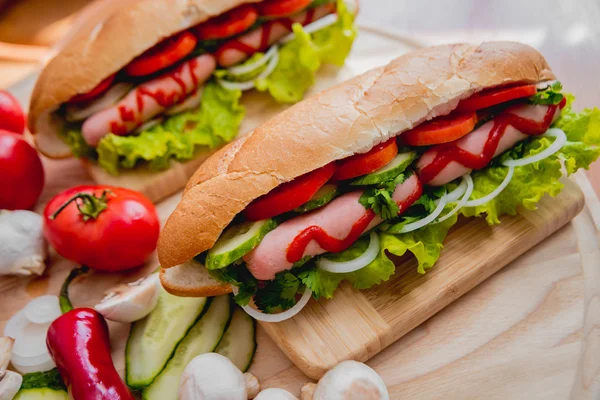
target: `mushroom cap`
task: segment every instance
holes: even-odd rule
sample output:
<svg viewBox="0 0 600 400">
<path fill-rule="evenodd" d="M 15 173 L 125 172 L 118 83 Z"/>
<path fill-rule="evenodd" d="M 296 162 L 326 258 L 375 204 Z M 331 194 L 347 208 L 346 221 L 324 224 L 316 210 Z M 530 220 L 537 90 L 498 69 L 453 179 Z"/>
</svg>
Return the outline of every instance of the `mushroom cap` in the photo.
<svg viewBox="0 0 600 400">
<path fill-rule="evenodd" d="M 389 395 L 386 386 L 382 379 L 373 369 L 362 363 L 350 360 L 341 363 L 326 373 L 317 384 L 313 396 L 313 400 L 389 400 Z"/>
<path fill-rule="evenodd" d="M 243 374 L 228 358 L 216 353 L 205 353 L 194 358 L 186 367 L 181 377 L 178 400 L 208 400 L 212 399 L 229 400 L 247 400 L 246 380 Z"/>
<path fill-rule="evenodd" d="M 283 389 L 273 388 L 269 388 L 260 392 L 254 400 L 299 400 L 294 395 Z"/>
</svg>

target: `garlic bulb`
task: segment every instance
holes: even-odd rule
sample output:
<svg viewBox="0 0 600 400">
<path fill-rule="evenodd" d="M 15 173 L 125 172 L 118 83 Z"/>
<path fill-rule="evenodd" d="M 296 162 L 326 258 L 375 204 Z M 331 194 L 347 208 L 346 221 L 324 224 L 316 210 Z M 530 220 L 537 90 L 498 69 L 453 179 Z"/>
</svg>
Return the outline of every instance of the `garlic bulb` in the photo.
<svg viewBox="0 0 600 400">
<path fill-rule="evenodd" d="M 45 259 L 47 255 L 47 245 L 43 235 L 43 217 L 31 211 L 21 210 L 12 211 L 0 210 L 0 275 L 6 275 L 11 274 L 28 276 L 33 274 L 40 275 L 45 271 Z"/>
<path fill-rule="evenodd" d="M 96 311 L 100 313 L 107 319 L 114 321 L 128 323 L 141 319 L 148 315 L 156 306 L 159 295 L 160 282 L 158 273 L 155 273 L 132 283 L 121 285 L 113 289 L 100 303 L 95 306 Z"/>
</svg>

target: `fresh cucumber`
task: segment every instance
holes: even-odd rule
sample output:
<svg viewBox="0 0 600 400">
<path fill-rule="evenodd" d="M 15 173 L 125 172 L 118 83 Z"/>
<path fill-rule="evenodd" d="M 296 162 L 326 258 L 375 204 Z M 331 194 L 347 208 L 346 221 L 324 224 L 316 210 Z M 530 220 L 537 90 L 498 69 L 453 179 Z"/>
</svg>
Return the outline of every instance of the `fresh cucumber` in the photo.
<svg viewBox="0 0 600 400">
<path fill-rule="evenodd" d="M 256 325 L 255 320 L 239 307 L 235 306 L 232 318 L 228 327 L 215 351 L 216 352 L 228 358 L 243 372 L 247 371 L 252 361 L 256 348 L 256 337 L 255 339 Z"/>
<path fill-rule="evenodd" d="M 20 389 L 15 396 L 13 400 L 37 400 L 41 399 L 46 400 L 69 400 L 70 398 L 67 392 L 64 384 L 57 369 L 53 369 L 49 371 L 30 373 L 23 375 L 23 380 Z"/>
<path fill-rule="evenodd" d="M 205 264 L 205 267 L 209 270 L 221 269 L 231 264 L 256 247 L 268 232 L 272 230 L 277 226 L 277 222 L 273 219 L 251 222 L 246 222 L 232 226 L 225 230 L 212 248 L 208 251 Z"/>
<path fill-rule="evenodd" d="M 126 350 L 126 383 L 132 388 L 138 390 L 151 384 L 156 377 L 163 369 L 178 344 L 192 327 L 205 308 L 206 304 L 206 298 L 178 297 L 167 293 L 162 287 L 157 305 L 149 315 L 133 324 L 128 340 Z"/>
<path fill-rule="evenodd" d="M 339 190 L 337 185 L 333 184 L 325 184 L 316 192 L 310 200 L 294 210 L 294 211 L 299 212 L 307 212 L 321 207 L 327 204 L 332 200 L 339 194 Z"/>
<path fill-rule="evenodd" d="M 410 152 L 400 153 L 391 161 L 388 164 L 376 171 L 353 180 L 350 184 L 357 186 L 372 185 L 382 183 L 391 180 L 406 170 L 406 169 L 417 157 L 416 152 L 412 151 Z"/>
<path fill-rule="evenodd" d="M 56 390 L 49 388 L 34 388 L 30 389 L 21 389 L 16 395 L 13 400 L 71 400 L 67 392 L 63 390 Z"/>
<path fill-rule="evenodd" d="M 168 362 L 164 369 L 156 378 L 151 385 L 143 390 L 142 397 L 147 400 L 177 400 L 178 390 L 182 373 L 189 362 L 198 355 L 213 351 L 217 346 L 223 335 L 231 316 L 231 303 L 229 295 L 222 295 L 212 299 L 206 312 L 178 345 L 173 356 Z"/>
</svg>

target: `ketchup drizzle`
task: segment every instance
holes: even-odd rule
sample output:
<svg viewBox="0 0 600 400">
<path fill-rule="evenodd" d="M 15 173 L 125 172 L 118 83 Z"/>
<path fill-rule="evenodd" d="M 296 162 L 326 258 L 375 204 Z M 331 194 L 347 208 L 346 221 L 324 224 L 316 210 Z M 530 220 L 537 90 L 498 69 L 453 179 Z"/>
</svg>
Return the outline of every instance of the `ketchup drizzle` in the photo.
<svg viewBox="0 0 600 400">
<path fill-rule="evenodd" d="M 288 247 L 286 257 L 288 262 L 293 263 L 301 260 L 307 247 L 311 241 L 315 240 L 321 248 L 328 252 L 340 252 L 345 250 L 357 241 L 376 216 L 372 209 L 365 210 L 365 214 L 353 225 L 349 234 L 343 239 L 338 239 L 331 236 L 324 231 L 321 227 L 314 225 L 306 228 L 295 237 Z M 399 215 L 407 210 L 422 194 L 422 185 L 417 177 L 417 185 L 414 191 L 405 199 L 397 203 L 399 207 Z"/>
<path fill-rule="evenodd" d="M 457 141 L 437 146 L 437 153 L 433 161 L 418 171 L 420 180 L 425 184 L 433 180 L 450 162 L 457 162 L 468 168 L 476 170 L 484 168 L 491 161 L 495 154 L 501 139 L 505 132 L 507 127 L 511 125 L 524 134 L 533 136 L 542 134 L 547 131 L 551 124 L 557 107 L 563 108 L 566 102 L 562 101 L 559 105 L 550 105 L 542 121 L 538 122 L 524 118 L 512 113 L 508 110 L 495 117 L 493 126 L 488 135 L 482 154 L 474 154 L 465 150 L 458 146 Z"/>
</svg>

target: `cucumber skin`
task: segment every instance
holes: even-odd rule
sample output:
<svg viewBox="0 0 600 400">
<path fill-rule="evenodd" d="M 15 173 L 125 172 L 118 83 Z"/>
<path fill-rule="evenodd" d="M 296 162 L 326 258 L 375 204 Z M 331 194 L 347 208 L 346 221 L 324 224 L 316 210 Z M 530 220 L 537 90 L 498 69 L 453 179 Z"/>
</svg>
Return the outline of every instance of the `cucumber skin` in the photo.
<svg viewBox="0 0 600 400">
<path fill-rule="evenodd" d="M 204 316 L 209 310 L 215 298 L 211 297 L 212 298 L 207 298 L 207 302 L 204 310 L 202 315 L 192 326 L 188 331 L 184 337 L 177 345 L 173 353 L 161 371 L 154 379 L 151 385 L 147 386 L 141 393 L 142 400 L 165 400 L 163 399 L 153 398 L 148 396 L 148 389 L 150 389 L 155 382 L 166 369 L 169 363 L 173 358 L 178 348 L 181 344 L 187 337 L 190 332 L 201 320 Z M 233 309 L 231 299 L 229 299 L 229 311 L 228 318 L 222 329 L 220 338 L 215 344 L 211 350 L 214 351 L 217 347 L 223 336 L 230 324 L 233 313 Z M 179 386 L 177 386 L 173 392 L 176 397 L 177 395 Z"/>
<path fill-rule="evenodd" d="M 228 331 L 228 330 L 231 325 L 235 311 L 239 311 L 245 314 L 243 316 L 250 318 L 252 325 L 252 335 L 253 333 L 252 341 L 253 347 L 248 361 L 246 365 L 239 369 L 243 372 L 246 372 L 249 368 L 252 363 L 255 354 L 257 349 L 256 332 L 256 328 L 257 324 L 255 319 L 247 315 L 243 309 L 236 304 L 232 298 L 232 305 L 231 305 L 233 312 L 227 328 L 221 340 L 215 349 L 215 352 L 225 356 L 227 356 L 219 351 L 223 340 Z"/>
<path fill-rule="evenodd" d="M 318 199 L 314 199 L 310 200 L 304 204 L 294 209 L 294 212 L 303 213 L 314 210 L 320 208 L 324 206 L 330 202 L 340 194 L 339 186 L 335 188 L 335 189 L 328 193 L 324 196 Z"/>
<path fill-rule="evenodd" d="M 412 163 L 417 157 L 417 152 L 411 152 L 409 158 L 401 164 L 387 171 L 380 173 L 376 171 L 366 175 L 359 177 L 349 183 L 354 186 L 359 186 L 374 185 L 382 183 L 390 180 L 394 178 L 405 171 Z"/>
<path fill-rule="evenodd" d="M 30 389 L 21 389 L 16 395 L 13 400 L 53 400 L 69 400 L 70 398 L 67 392 L 63 390 L 56 390 L 48 388 L 32 388 Z"/>
<path fill-rule="evenodd" d="M 189 332 L 204 315 L 207 311 L 213 298 L 207 298 L 202 310 L 198 316 L 194 321 L 187 329 L 180 339 L 180 340 L 176 342 L 171 353 L 158 373 L 152 377 L 149 381 L 142 382 L 137 384 L 133 383 L 130 383 L 129 376 L 129 364 L 131 361 L 128 354 L 130 345 L 131 335 L 133 331 L 133 323 L 132 325 L 126 345 L 125 352 L 125 382 L 129 388 L 135 391 L 139 391 L 151 385 L 154 380 L 159 376 L 175 353 L 179 345 L 185 338 Z"/>
<path fill-rule="evenodd" d="M 210 249 L 208 253 L 205 262 L 205 266 L 209 271 L 224 268 L 230 265 L 242 257 L 256 247 L 269 232 L 277 227 L 278 223 L 275 219 L 269 219 L 259 231 L 260 232 L 237 248 L 229 252 L 217 255 L 211 255 Z"/>
</svg>

